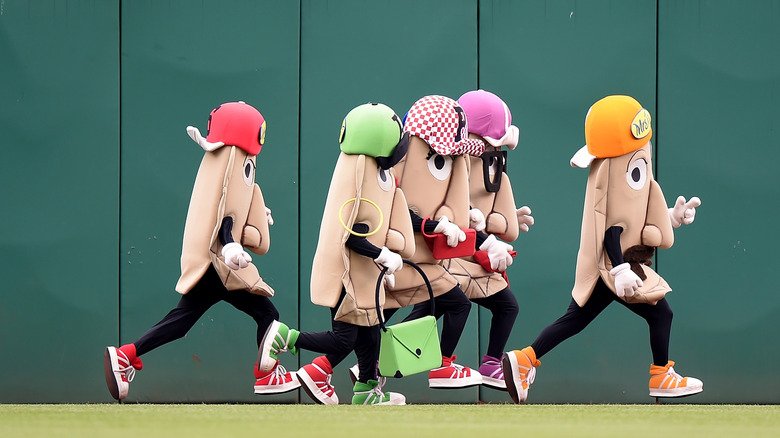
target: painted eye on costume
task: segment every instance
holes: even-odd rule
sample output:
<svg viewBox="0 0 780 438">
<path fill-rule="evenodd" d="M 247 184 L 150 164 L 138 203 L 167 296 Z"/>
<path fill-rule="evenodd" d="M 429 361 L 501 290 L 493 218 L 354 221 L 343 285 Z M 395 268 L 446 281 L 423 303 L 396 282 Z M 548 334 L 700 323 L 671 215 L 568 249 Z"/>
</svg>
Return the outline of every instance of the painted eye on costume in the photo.
<svg viewBox="0 0 780 438">
<path fill-rule="evenodd" d="M 243 180 L 247 186 L 252 187 L 254 183 L 255 177 L 255 165 L 254 161 L 252 161 L 250 157 L 247 157 L 244 162 L 242 172 Z"/>
<path fill-rule="evenodd" d="M 388 169 L 379 168 L 377 174 L 377 179 L 379 186 L 383 191 L 387 192 L 391 191 L 394 187 L 394 178 Z"/>
<path fill-rule="evenodd" d="M 635 190 L 640 190 L 645 186 L 647 178 L 647 162 L 642 157 L 632 162 L 629 166 L 626 175 L 627 182 L 630 187 Z"/>
<path fill-rule="evenodd" d="M 453 161 L 451 157 L 433 153 L 427 160 L 428 168 L 431 174 L 438 180 L 443 181 L 447 179 L 451 175 Z"/>
</svg>

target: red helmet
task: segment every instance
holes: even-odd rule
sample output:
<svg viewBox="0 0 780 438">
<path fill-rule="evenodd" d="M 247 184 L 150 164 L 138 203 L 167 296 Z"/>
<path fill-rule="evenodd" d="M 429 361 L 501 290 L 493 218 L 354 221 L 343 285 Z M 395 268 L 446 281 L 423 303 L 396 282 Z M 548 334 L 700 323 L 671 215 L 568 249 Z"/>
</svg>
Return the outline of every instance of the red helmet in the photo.
<svg viewBox="0 0 780 438">
<path fill-rule="evenodd" d="M 206 140 L 211 143 L 221 142 L 225 144 L 238 147 L 252 155 L 257 155 L 260 151 L 265 139 L 266 123 L 261 113 L 253 107 L 243 102 L 227 102 L 215 108 L 209 115 Z"/>
</svg>

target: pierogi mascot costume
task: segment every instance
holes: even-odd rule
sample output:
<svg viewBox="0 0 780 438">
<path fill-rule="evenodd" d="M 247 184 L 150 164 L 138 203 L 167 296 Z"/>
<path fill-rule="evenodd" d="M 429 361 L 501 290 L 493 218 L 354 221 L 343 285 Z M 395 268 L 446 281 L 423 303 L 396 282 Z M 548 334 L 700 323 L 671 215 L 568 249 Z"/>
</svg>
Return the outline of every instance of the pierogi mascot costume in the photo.
<svg viewBox="0 0 780 438">
<path fill-rule="evenodd" d="M 263 340 L 259 355 L 260 368 L 273 366 L 279 353 L 301 349 L 324 353 L 297 371 L 297 376 L 309 396 L 316 402 L 323 404 L 338 404 L 338 398 L 331 381 L 333 368 L 354 350 L 358 359 L 359 374 L 356 379 L 352 404 L 404 405 L 406 400 L 402 394 L 382 391 L 385 379 L 377 376 L 377 363 L 379 356 L 379 329 L 375 296 L 378 278 L 383 267 L 388 269 L 388 280 L 391 284 L 394 273 L 402 268 L 402 258 L 414 254 L 414 237 L 404 194 L 397 186 L 392 167 L 405 155 L 410 137 L 403 133 L 400 118 L 386 105 L 371 103 L 356 107 L 348 113 L 343 122 L 339 139 L 341 151 L 334 170 L 324 211 L 311 276 L 311 300 L 315 304 L 331 308 L 332 330 L 328 332 L 300 332 L 280 322 L 274 322 Z M 385 295 L 384 283 L 380 287 L 380 307 Z"/>
<path fill-rule="evenodd" d="M 468 123 L 462 108 L 451 98 L 433 95 L 423 97 L 413 104 L 405 119 L 404 131 L 411 135 L 408 154 L 396 168 L 400 187 L 405 193 L 415 234 L 415 252 L 411 259 L 421 267 L 431 282 L 435 297 L 435 317 L 444 317 L 440 344 L 443 357 L 442 367 L 429 371 L 429 388 L 460 388 L 481 384 L 481 376 L 476 370 L 457 364 L 454 352 L 468 318 L 471 304 L 459 286 L 458 281 L 442 265 L 448 251 L 439 256 L 429 246 L 429 239 L 436 239 L 435 234 L 441 234 L 439 241 L 446 240 L 446 246 L 459 249 L 464 245 L 471 255 L 483 244 L 491 245 L 483 239 L 468 241 L 464 230 L 469 228 L 468 154 L 479 154 L 485 149 L 482 140 L 468 138 Z M 430 314 L 431 303 L 424 282 L 415 271 L 408 269 L 395 273 L 395 283 L 389 290 L 386 306 L 388 317 L 395 308 L 415 305 L 406 321 Z M 506 263 L 511 258 L 504 244 L 493 240 L 496 247 L 491 256 Z"/>
<path fill-rule="evenodd" d="M 527 232 L 534 221 L 529 207 L 516 208 L 511 183 L 506 172 L 507 152 L 502 146 L 514 151 L 518 143 L 519 129 L 513 125 L 511 113 L 505 102 L 493 93 L 481 89 L 466 93 L 458 99 L 458 104 L 463 108 L 468 122 L 469 136 L 485 143 L 484 153 L 468 155 L 469 179 L 470 215 L 472 228 L 483 231 L 488 239 L 510 242 L 517 238 L 521 230 Z M 479 250 L 474 256 L 444 260 L 444 266 L 459 282 L 467 297 L 475 303 L 491 311 L 492 317 L 486 354 L 482 358 L 479 372 L 482 376 L 482 384 L 500 390 L 506 390 L 500 359 L 519 311 L 517 300 L 509 287 L 505 271 L 512 261 L 510 257 L 505 264 L 491 263 L 487 251 Z M 503 260 L 494 258 L 494 262 Z"/>
<path fill-rule="evenodd" d="M 216 107 L 209 116 L 207 137 L 203 137 L 196 127 L 187 127 L 187 133 L 205 152 L 196 177 L 186 221 L 181 255 L 181 275 L 175 289 L 182 295 L 178 305 L 136 341 L 119 347 L 107 346 L 104 357 L 106 381 L 112 396 L 118 400 L 125 398 L 136 371 L 143 367 L 140 356 L 162 345 L 182 337 L 210 307 L 220 301 L 225 301 L 252 317 L 257 323 L 257 341 L 259 346 L 263 335 L 274 320 L 278 318 L 278 312 L 270 300 L 275 291 L 263 281 L 245 248 L 259 255 L 266 254 L 270 244 L 269 225 L 273 223 L 270 210 L 265 205 L 260 187 L 255 183 L 256 157 L 264 144 L 266 123 L 259 111 L 244 102 L 229 102 Z M 255 394 L 278 393 L 292 390 L 301 385 L 281 366 L 276 364 L 268 370 L 260 373 L 255 365 Z"/>
<path fill-rule="evenodd" d="M 636 100 L 628 96 L 615 95 L 602 98 L 590 108 L 585 121 L 586 145 L 571 158 L 572 167 L 590 168 L 584 204 L 581 238 L 571 303 L 563 316 L 543 330 L 530 347 L 505 353 L 502 362 L 508 390 L 516 403 L 524 402 L 542 356 L 564 340 L 581 331 L 612 302 L 617 302 L 646 320 L 649 326 L 653 362 L 650 367 L 649 394 L 655 397 L 679 397 L 702 392 L 702 381 L 691 377 L 683 377 L 676 373 L 668 356 L 672 311 L 664 295 L 672 289 L 649 265 L 656 247 L 668 248 L 674 243 L 673 228 L 692 223 L 701 200 L 695 197 L 688 201 L 680 195 L 673 208 L 667 208 L 663 194 L 652 173 L 651 116 Z"/>
</svg>

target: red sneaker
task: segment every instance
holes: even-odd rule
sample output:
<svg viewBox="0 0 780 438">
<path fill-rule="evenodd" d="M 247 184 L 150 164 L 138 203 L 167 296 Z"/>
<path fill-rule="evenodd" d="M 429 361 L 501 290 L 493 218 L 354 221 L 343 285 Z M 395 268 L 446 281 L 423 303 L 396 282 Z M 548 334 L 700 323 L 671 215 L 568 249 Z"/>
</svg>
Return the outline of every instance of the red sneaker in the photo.
<svg viewBox="0 0 780 438">
<path fill-rule="evenodd" d="M 141 359 L 136 356 L 136 352 L 134 344 L 127 344 L 119 348 L 111 346 L 107 347 L 104 354 L 104 369 L 107 386 L 113 398 L 119 400 L 126 398 L 129 388 L 129 384 L 134 378 L 136 370 L 141 370 L 143 366 Z"/>
<path fill-rule="evenodd" d="M 304 366 L 298 370 L 296 374 L 301 386 L 308 395 L 316 402 L 321 404 L 334 405 L 339 403 L 338 397 L 331 382 L 333 371 L 331 365 L 325 356 L 319 356 L 313 360 L 313 362 Z"/>
<path fill-rule="evenodd" d="M 289 372 L 281 365 L 277 362 L 268 373 L 263 373 L 258 370 L 257 364 L 255 364 L 254 371 L 256 381 L 254 385 L 254 394 L 273 394 L 284 393 L 296 389 L 301 386 L 294 374 Z"/>
<path fill-rule="evenodd" d="M 442 356 L 442 367 L 434 369 L 429 372 L 429 388 L 436 388 L 446 389 L 459 388 L 463 388 L 482 384 L 482 377 L 480 373 L 475 370 L 453 363 L 457 356 L 448 357 Z"/>
</svg>

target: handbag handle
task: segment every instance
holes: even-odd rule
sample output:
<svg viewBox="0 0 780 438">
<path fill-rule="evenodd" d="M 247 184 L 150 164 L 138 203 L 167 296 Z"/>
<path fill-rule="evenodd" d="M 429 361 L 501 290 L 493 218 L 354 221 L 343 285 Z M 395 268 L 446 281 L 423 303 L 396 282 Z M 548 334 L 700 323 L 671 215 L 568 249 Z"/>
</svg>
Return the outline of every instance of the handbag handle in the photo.
<svg viewBox="0 0 780 438">
<path fill-rule="evenodd" d="M 425 222 L 432 218 L 428 217 L 424 217 L 422 223 L 421 228 L 421 232 L 424 237 L 431 238 L 435 238 L 438 233 L 434 234 L 427 234 L 425 231 Z"/>
<path fill-rule="evenodd" d="M 388 269 L 387 267 L 383 267 L 383 268 L 379 275 L 376 286 L 375 301 L 380 328 L 384 331 L 387 331 L 381 310 L 380 309 L 379 295 L 381 287 L 381 283 Z M 431 315 L 435 317 L 435 307 L 434 294 L 429 280 L 421 268 L 414 262 L 404 259 L 403 262 L 413 268 L 422 276 L 430 296 L 431 308 Z"/>
</svg>

